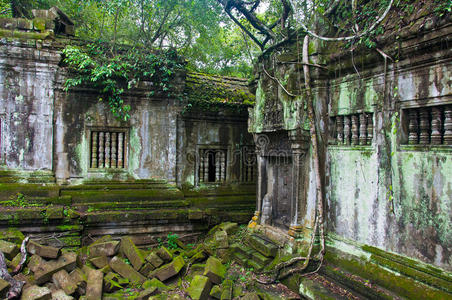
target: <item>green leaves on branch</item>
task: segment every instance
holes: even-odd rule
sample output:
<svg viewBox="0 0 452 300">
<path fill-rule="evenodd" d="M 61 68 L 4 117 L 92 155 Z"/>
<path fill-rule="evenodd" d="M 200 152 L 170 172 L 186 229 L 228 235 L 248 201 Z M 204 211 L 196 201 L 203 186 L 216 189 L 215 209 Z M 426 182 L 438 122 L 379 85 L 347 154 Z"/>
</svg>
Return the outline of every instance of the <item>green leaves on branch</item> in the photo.
<svg viewBox="0 0 452 300">
<path fill-rule="evenodd" d="M 150 53 L 143 50 L 134 48 L 126 49 L 117 54 L 112 54 L 107 47 L 99 43 L 92 43 L 82 47 L 72 46 L 68 46 L 63 50 L 64 58 L 63 62 L 67 65 L 70 71 L 69 76 L 65 83 L 65 92 L 74 87 L 81 86 L 96 89 L 99 95 L 99 101 L 106 101 L 110 109 L 114 116 L 125 121 L 129 118 L 130 105 L 124 103 L 123 95 L 125 91 L 137 87 L 141 81 L 147 81 L 152 83 L 153 90 L 150 91 L 150 95 L 156 93 L 163 93 L 169 97 L 172 86 L 171 80 L 177 70 L 183 68 L 182 59 L 177 55 L 176 51 L 172 49 L 155 53 Z"/>
</svg>

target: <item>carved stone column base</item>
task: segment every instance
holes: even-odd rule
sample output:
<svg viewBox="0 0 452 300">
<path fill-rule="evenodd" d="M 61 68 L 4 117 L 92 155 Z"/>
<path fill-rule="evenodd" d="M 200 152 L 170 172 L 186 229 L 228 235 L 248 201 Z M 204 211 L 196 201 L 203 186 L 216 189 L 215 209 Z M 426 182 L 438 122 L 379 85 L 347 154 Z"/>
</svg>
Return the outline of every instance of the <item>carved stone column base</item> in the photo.
<svg viewBox="0 0 452 300">
<path fill-rule="evenodd" d="M 255 211 L 255 213 L 251 220 L 248 224 L 248 228 L 250 229 L 254 229 L 259 223 L 260 212 L 259 211 Z"/>
</svg>

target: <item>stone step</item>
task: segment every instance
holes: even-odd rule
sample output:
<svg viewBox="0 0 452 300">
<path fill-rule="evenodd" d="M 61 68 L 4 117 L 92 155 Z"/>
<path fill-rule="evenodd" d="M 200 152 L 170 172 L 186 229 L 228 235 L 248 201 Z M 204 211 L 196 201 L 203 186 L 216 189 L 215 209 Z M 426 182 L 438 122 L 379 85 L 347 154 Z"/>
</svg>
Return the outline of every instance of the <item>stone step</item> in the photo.
<svg viewBox="0 0 452 300">
<path fill-rule="evenodd" d="M 263 255 L 267 257 L 275 257 L 278 251 L 278 245 L 277 245 L 273 242 L 263 236 L 257 235 L 258 234 L 254 234 L 250 235 L 247 241 L 250 246 Z"/>
<path fill-rule="evenodd" d="M 246 245 L 241 243 L 235 243 L 231 245 L 231 250 L 232 248 L 233 253 L 238 253 L 242 254 L 244 258 L 249 259 L 252 257 L 252 254 L 254 250 Z"/>
<path fill-rule="evenodd" d="M 83 211 L 108 210 L 115 210 L 132 209 L 136 210 L 153 209 L 173 207 L 176 208 L 187 207 L 191 204 L 185 200 L 171 200 L 169 201 L 143 201 L 121 202 L 98 202 L 88 203 L 74 204 L 74 207 L 79 210 Z"/>
<path fill-rule="evenodd" d="M 339 300 L 352 299 L 357 300 L 362 299 L 366 299 L 357 294 L 356 294 L 345 288 L 333 281 L 321 275 L 317 274 L 314 274 L 301 277 L 299 278 L 301 279 L 299 291 L 300 295 L 307 299 L 317 300 L 320 299 L 334 299 Z"/>
<path fill-rule="evenodd" d="M 332 266 L 325 263 L 320 270 L 319 273 L 330 280 L 339 283 L 346 288 L 364 296 L 364 298 L 369 299 L 400 299 L 397 295 L 381 287 L 376 284 L 357 275 L 346 272 L 337 267 Z"/>
<path fill-rule="evenodd" d="M 248 265 L 248 258 L 240 252 L 234 252 L 233 255 L 234 260 L 241 265 L 245 267 L 249 266 Z"/>
</svg>

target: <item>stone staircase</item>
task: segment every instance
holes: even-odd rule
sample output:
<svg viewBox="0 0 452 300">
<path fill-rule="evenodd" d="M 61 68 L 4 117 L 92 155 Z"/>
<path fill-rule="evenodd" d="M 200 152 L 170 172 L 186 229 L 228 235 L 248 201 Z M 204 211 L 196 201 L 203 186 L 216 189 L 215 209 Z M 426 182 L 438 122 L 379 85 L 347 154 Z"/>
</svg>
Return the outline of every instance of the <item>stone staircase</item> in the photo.
<svg viewBox="0 0 452 300">
<path fill-rule="evenodd" d="M 267 265 L 273 261 L 276 256 L 278 252 L 279 246 L 275 243 L 264 236 L 256 234 L 252 234 L 246 239 L 245 243 L 236 243 L 231 246 L 234 260 L 240 264 L 245 267 L 249 267 L 258 272 L 262 271 Z"/>
</svg>

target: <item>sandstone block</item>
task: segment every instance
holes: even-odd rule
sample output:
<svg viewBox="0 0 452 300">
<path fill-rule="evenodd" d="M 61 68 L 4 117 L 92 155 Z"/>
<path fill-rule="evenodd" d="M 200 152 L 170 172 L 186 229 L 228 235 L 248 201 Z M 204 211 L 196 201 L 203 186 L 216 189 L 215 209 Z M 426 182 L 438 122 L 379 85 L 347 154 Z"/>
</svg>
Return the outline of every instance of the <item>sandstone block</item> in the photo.
<svg viewBox="0 0 452 300">
<path fill-rule="evenodd" d="M 133 266 L 135 270 L 139 270 L 142 266 L 144 264 L 145 260 L 143 257 L 141 252 L 132 241 L 131 237 L 123 237 L 121 240 L 121 244 L 120 249 L 121 253 L 127 257 Z"/>
<path fill-rule="evenodd" d="M 151 296 L 155 294 L 157 289 L 156 287 L 150 287 L 140 292 L 136 299 L 137 300 L 146 300 Z"/>
<path fill-rule="evenodd" d="M 161 267 L 152 272 L 153 276 L 157 277 L 160 281 L 164 281 L 178 274 L 183 267 L 185 266 L 185 262 L 182 256 L 177 256 L 172 262 Z"/>
<path fill-rule="evenodd" d="M 245 300 L 258 300 L 260 299 L 258 295 L 255 293 L 247 293 L 240 299 Z"/>
<path fill-rule="evenodd" d="M 74 283 L 66 270 L 65 271 L 64 269 L 59 271 L 52 275 L 52 278 L 53 282 L 58 289 L 60 289 L 64 290 L 65 294 L 70 295 L 72 295 L 75 291 L 77 286 Z"/>
<path fill-rule="evenodd" d="M 158 249 L 156 253 L 163 261 L 167 262 L 172 260 L 173 259 L 173 255 L 172 254 L 167 248 L 162 246 L 162 247 Z"/>
<path fill-rule="evenodd" d="M 215 233 L 215 239 L 217 248 L 221 248 L 224 249 L 229 247 L 228 238 L 226 231 L 222 230 L 220 230 Z"/>
<path fill-rule="evenodd" d="M 74 297 L 66 295 L 66 293 L 62 290 L 57 290 L 53 292 L 52 293 L 52 300 L 74 300 Z"/>
<path fill-rule="evenodd" d="M 145 258 L 149 262 L 156 268 L 160 267 L 165 262 L 154 252 L 150 254 Z"/>
<path fill-rule="evenodd" d="M 17 245 L 16 244 L 1 240 L 0 241 L 0 251 L 4 253 L 5 257 L 10 260 L 11 260 L 19 253 L 19 249 Z"/>
<path fill-rule="evenodd" d="M 37 273 L 36 272 L 41 264 L 42 264 L 44 260 L 39 256 L 35 254 L 31 256 L 27 265 L 30 270 L 35 273 Z"/>
<path fill-rule="evenodd" d="M 208 277 L 214 284 L 220 284 L 223 280 L 225 276 L 226 272 L 226 267 L 222 264 L 220 260 L 216 258 L 211 256 L 212 257 L 209 257 L 206 263 L 205 270 L 203 275 Z"/>
<path fill-rule="evenodd" d="M 104 276 L 103 283 L 103 288 L 104 292 L 108 292 L 107 293 L 115 291 L 119 289 L 120 289 L 120 282 L 119 284 L 120 277 L 118 274 L 111 272 L 110 272 Z"/>
<path fill-rule="evenodd" d="M 99 269 L 100 269 L 108 265 L 108 258 L 105 256 L 100 256 L 98 257 L 90 258 L 89 261 L 95 266 Z"/>
<path fill-rule="evenodd" d="M 55 248 L 55 247 L 41 245 L 31 240 L 29 240 L 27 244 L 27 249 L 28 253 L 38 255 L 44 258 L 49 258 L 53 259 L 58 258 L 59 254 L 61 253 L 59 248 Z"/>
<path fill-rule="evenodd" d="M 52 296 L 50 289 L 46 287 L 41 287 L 34 285 L 23 290 L 21 298 L 21 300 L 50 300 Z"/>
<path fill-rule="evenodd" d="M 203 276 L 199 275 L 195 275 L 187 291 L 193 300 L 203 300 L 208 299 L 208 298 L 211 288 L 212 285 L 208 277 Z"/>
<path fill-rule="evenodd" d="M 231 300 L 233 296 L 233 281 L 228 279 L 223 282 L 223 284 L 221 296 L 221 300 Z"/>
<path fill-rule="evenodd" d="M 221 289 L 219 285 L 214 285 L 211 290 L 209 294 L 212 298 L 217 299 L 221 299 Z"/>
<path fill-rule="evenodd" d="M 101 271 L 92 269 L 87 275 L 87 283 L 86 294 L 87 300 L 97 300 L 102 299 L 103 276 L 104 275 Z"/>
<path fill-rule="evenodd" d="M 142 284 L 146 279 L 146 278 L 129 265 L 125 263 L 122 259 L 116 256 L 111 259 L 111 260 L 109 264 L 112 269 L 119 274 L 124 277 L 130 280 L 132 283 L 137 284 L 137 283 Z"/>
<path fill-rule="evenodd" d="M 145 281 L 142 286 L 142 287 L 146 289 L 152 287 L 156 287 L 159 291 L 163 291 L 168 289 L 168 287 L 163 283 L 156 278 L 153 278 L 153 279 Z"/>
<path fill-rule="evenodd" d="M 10 283 L 2 279 L 0 279 L 0 299 L 6 298 L 6 295 L 10 287 Z"/>
<path fill-rule="evenodd" d="M 89 256 L 90 258 L 102 256 L 113 256 L 117 254 L 119 249 L 119 246 L 120 242 L 118 241 L 106 241 L 108 242 L 96 243 L 93 244 L 88 247 L 89 251 Z"/>
<path fill-rule="evenodd" d="M 52 278 L 52 275 L 61 270 L 64 269 L 69 272 L 75 269 L 76 265 L 76 254 L 71 252 L 66 252 L 58 258 L 58 260 L 46 262 L 43 259 L 43 263 L 40 264 L 37 271 L 35 273 L 35 278 L 36 284 L 42 284 L 48 281 Z"/>
<path fill-rule="evenodd" d="M 149 263 L 145 263 L 138 272 L 142 274 L 142 275 L 147 277 L 149 273 L 153 271 L 154 269 L 155 271 L 155 267 L 151 264 Z"/>
<path fill-rule="evenodd" d="M 249 244 L 255 249 L 265 256 L 270 257 L 275 257 L 277 253 L 278 249 L 278 248 L 275 244 L 264 239 L 256 235 L 250 235 L 248 239 Z"/>
</svg>

